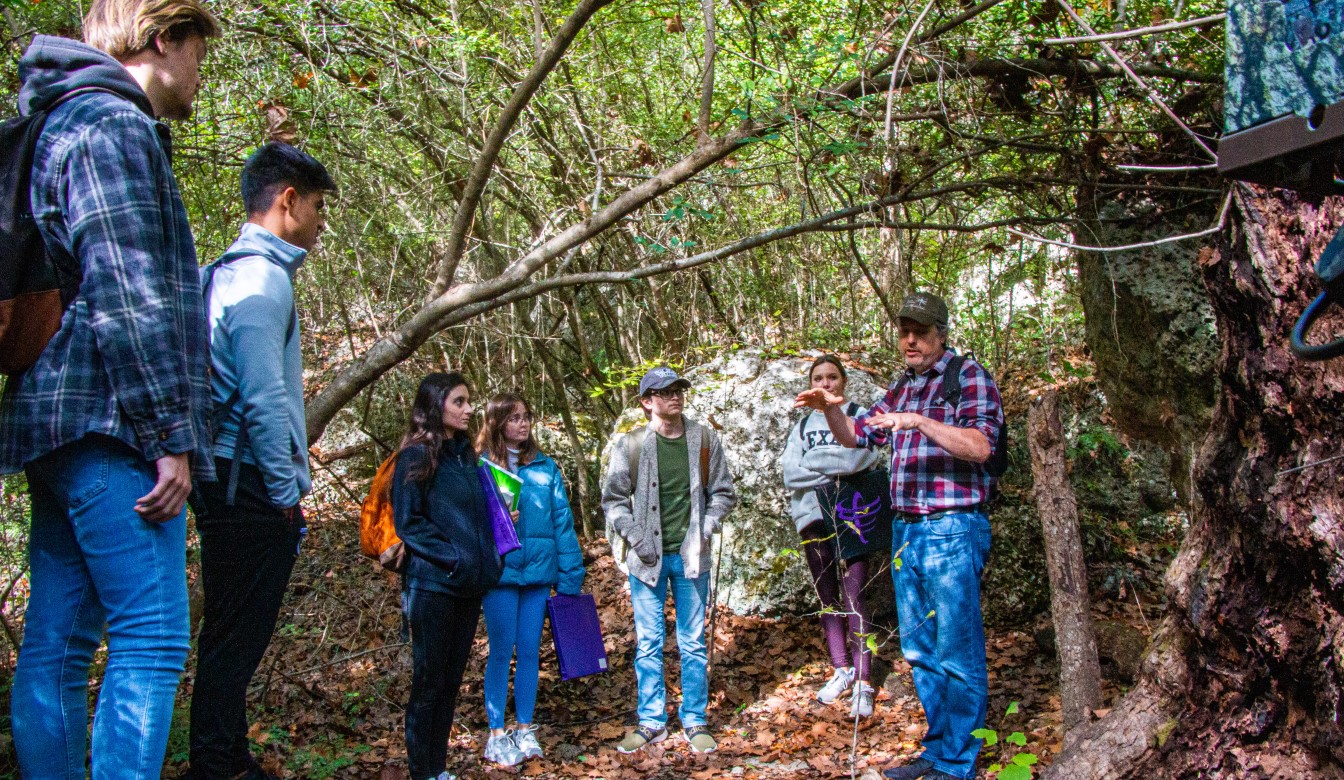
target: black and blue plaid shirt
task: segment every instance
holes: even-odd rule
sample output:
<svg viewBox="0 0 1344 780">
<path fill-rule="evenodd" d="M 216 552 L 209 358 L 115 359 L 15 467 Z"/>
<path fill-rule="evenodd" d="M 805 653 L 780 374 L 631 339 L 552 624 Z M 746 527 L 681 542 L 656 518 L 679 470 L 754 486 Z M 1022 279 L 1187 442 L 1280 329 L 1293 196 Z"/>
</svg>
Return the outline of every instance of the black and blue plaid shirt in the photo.
<svg viewBox="0 0 1344 780">
<path fill-rule="evenodd" d="M 191 453 L 194 478 L 214 479 L 207 415 L 209 406 L 209 342 L 194 245 L 182 199 L 170 166 L 171 148 L 167 128 L 148 114 L 149 103 L 128 73 L 123 84 L 111 79 L 116 94 L 100 91 L 78 95 L 54 109 L 35 151 L 32 192 L 34 214 L 49 245 L 62 246 L 81 263 L 83 277 L 78 293 L 64 315 L 60 328 L 32 368 L 8 380 L 0 405 L 0 473 L 18 472 L 26 463 L 93 432 L 125 441 L 150 461 L 169 454 Z M 60 67 L 102 68 L 104 54 L 74 41 L 39 36 L 24 58 L 20 73 L 27 81 L 44 78 L 59 84 Z M 45 108 L 30 99 L 21 111 Z"/>
</svg>

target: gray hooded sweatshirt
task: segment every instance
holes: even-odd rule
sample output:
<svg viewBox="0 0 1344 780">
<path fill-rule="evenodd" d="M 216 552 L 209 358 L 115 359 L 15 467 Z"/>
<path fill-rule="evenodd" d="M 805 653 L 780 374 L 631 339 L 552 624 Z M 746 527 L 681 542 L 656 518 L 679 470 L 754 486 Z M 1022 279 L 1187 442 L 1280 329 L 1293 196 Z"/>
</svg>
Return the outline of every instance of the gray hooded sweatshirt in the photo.
<svg viewBox="0 0 1344 780">
<path fill-rule="evenodd" d="M 815 488 L 834 482 L 837 476 L 862 472 L 877 466 L 884 456 L 876 449 L 846 447 L 836 442 L 823 413 L 806 414 L 790 431 L 782 460 L 782 466 L 785 486 L 790 490 L 790 509 L 796 528 L 800 532 L 810 524 L 823 519 Z M 865 413 L 866 408 L 855 406 L 850 417 Z"/>
</svg>

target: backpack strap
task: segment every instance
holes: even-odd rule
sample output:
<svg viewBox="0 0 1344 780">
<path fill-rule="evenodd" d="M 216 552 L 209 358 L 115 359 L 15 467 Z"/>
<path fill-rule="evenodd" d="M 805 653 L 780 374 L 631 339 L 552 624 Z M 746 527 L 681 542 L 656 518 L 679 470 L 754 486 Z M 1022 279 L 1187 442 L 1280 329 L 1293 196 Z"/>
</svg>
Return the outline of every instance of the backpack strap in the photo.
<svg viewBox="0 0 1344 780">
<path fill-rule="evenodd" d="M 625 449 L 629 467 L 631 490 L 632 496 L 638 485 L 638 479 L 640 455 L 643 443 L 647 436 L 648 427 L 641 427 L 628 433 L 622 443 Z M 707 489 L 710 456 L 708 441 L 703 439 L 699 454 L 699 463 L 702 489 Z"/>
<path fill-rule="evenodd" d="M 647 435 L 647 427 L 642 426 L 627 434 L 623 442 L 626 452 L 630 475 L 632 496 L 637 488 L 640 456 L 642 445 Z"/>
<path fill-rule="evenodd" d="M 28 218 L 33 216 L 29 194 L 33 164 L 37 145 L 46 128 L 47 121 L 57 108 L 75 98 L 91 93 L 102 92 L 122 98 L 117 92 L 99 86 L 85 86 L 73 90 L 59 97 L 34 119 L 35 127 L 26 143 L 23 162 L 26 167 L 23 173 L 16 182 L 21 191 Z M 49 257 L 55 270 L 63 308 L 74 298 L 82 282 L 83 270 L 79 261 L 63 245 L 50 243 L 39 232 L 42 247 Z"/>
<path fill-rule="evenodd" d="M 960 374 L 967 358 L 961 355 L 954 355 L 948 362 L 942 377 L 942 392 L 944 400 L 955 410 L 959 403 L 962 391 Z"/>
</svg>

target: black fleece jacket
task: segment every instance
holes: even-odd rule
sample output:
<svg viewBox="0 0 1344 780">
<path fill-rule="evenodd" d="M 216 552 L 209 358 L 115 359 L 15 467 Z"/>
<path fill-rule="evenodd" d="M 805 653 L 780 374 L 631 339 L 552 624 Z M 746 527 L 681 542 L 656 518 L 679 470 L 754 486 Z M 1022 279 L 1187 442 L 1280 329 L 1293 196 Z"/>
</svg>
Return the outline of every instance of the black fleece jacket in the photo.
<svg viewBox="0 0 1344 780">
<path fill-rule="evenodd" d="M 411 553 L 405 574 L 407 586 L 465 598 L 480 597 L 498 582 L 502 569 L 488 515 L 483 488 L 477 473 L 477 455 L 465 438 L 445 440 L 441 448 L 435 473 L 424 482 L 411 482 L 407 475 L 422 466 L 429 454 L 423 445 L 414 445 L 400 451 L 395 468 L 392 496 L 396 532 Z"/>
</svg>

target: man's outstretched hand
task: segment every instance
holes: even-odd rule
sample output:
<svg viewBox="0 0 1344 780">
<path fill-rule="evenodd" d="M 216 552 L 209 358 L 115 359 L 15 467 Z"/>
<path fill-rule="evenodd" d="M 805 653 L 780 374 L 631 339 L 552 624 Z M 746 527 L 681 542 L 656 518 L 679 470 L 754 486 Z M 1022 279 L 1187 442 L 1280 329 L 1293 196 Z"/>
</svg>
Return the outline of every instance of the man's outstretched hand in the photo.
<svg viewBox="0 0 1344 780">
<path fill-rule="evenodd" d="M 192 483 L 188 453 L 165 455 L 155 461 L 157 472 L 157 482 L 152 491 L 137 501 L 134 508 L 147 522 L 161 523 L 173 519 L 179 514 L 191 490 Z"/>
<path fill-rule="evenodd" d="M 824 412 L 829 406 L 837 406 L 845 402 L 844 397 L 833 394 L 821 388 L 812 388 L 801 393 L 795 399 L 794 408 L 809 408 Z"/>
<path fill-rule="evenodd" d="M 873 427 L 897 431 L 918 429 L 927 418 L 915 413 L 899 412 L 888 412 L 890 413 L 874 414 L 867 419 L 868 424 Z"/>
</svg>

